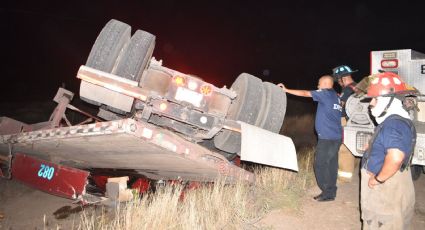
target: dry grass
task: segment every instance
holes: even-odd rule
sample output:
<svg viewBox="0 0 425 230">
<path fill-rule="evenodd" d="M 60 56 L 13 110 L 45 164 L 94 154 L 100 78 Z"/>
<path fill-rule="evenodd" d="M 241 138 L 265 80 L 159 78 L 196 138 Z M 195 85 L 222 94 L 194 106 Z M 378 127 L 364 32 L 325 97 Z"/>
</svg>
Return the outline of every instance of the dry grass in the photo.
<svg viewBox="0 0 425 230">
<path fill-rule="evenodd" d="M 182 185 L 159 187 L 155 193 L 148 194 L 127 204 L 122 204 L 115 212 L 91 212 L 86 210 L 81 216 L 81 221 L 78 229 L 205 229 L 257 229 L 255 223 L 271 210 L 276 209 L 282 209 L 299 210 L 299 202 L 305 191 L 312 183 L 312 172 L 311 168 L 312 150 L 299 152 L 299 164 L 300 172 L 296 173 L 291 171 L 267 167 L 259 167 L 255 169 L 256 181 L 253 185 L 240 181 L 233 185 L 225 185 L 224 179 L 219 179 L 212 185 L 184 192 L 186 197 L 182 200 L 180 195 L 183 189 Z"/>
<path fill-rule="evenodd" d="M 267 206 L 269 210 L 276 209 L 288 209 L 298 211 L 300 207 L 300 199 L 304 194 L 304 193 L 314 182 L 314 178 L 312 164 L 313 152 L 311 148 L 309 148 L 301 151 L 298 156 L 299 168 L 299 172 L 297 173 L 291 171 L 267 167 L 257 170 L 256 177 L 256 190 L 258 194 L 257 200 Z"/>
</svg>

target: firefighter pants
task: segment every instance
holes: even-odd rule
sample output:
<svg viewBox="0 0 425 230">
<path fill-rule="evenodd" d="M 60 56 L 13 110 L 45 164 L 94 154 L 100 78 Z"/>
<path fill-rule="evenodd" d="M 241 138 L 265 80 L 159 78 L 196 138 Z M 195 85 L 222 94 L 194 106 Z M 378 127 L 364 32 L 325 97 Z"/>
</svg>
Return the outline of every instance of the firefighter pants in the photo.
<svg viewBox="0 0 425 230">
<path fill-rule="evenodd" d="M 315 174 L 318 186 L 322 191 L 322 196 L 328 198 L 335 198 L 337 189 L 336 185 L 338 166 L 338 150 L 341 144 L 341 140 L 331 140 L 319 139 L 316 148 L 314 167 Z"/>
<path fill-rule="evenodd" d="M 399 171 L 394 175 L 382 184 L 374 186 L 374 189 L 369 188 L 368 183 L 370 176 L 364 168 L 361 171 L 361 217 L 363 221 L 363 229 L 380 229 L 384 230 L 389 229 L 400 230 L 411 229 L 410 225 L 414 214 L 415 195 L 413 183 L 410 170 Z"/>
<path fill-rule="evenodd" d="M 351 182 L 355 167 L 355 162 L 356 160 L 354 156 L 348 148 L 343 144 L 342 144 L 339 149 L 338 158 L 338 179 L 343 182 Z M 347 123 L 346 117 L 342 117 L 341 119 L 341 123 L 343 127 L 345 127 Z"/>
</svg>

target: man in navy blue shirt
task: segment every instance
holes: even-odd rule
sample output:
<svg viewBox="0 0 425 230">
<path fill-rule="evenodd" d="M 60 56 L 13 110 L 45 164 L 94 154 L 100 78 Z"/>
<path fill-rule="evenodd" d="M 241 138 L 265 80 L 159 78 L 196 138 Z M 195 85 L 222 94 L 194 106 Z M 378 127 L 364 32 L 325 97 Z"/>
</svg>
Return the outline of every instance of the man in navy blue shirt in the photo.
<svg viewBox="0 0 425 230">
<path fill-rule="evenodd" d="M 341 118 L 341 112 L 342 110 L 337 93 L 333 90 L 333 77 L 326 75 L 319 78 L 318 90 L 298 90 L 286 88 L 282 83 L 278 84 L 285 92 L 293 95 L 305 97 L 312 97 L 314 101 L 318 102 L 315 120 L 315 127 L 318 137 L 318 142 L 316 147 L 314 167 L 317 183 L 322 192 L 322 193 L 314 197 L 315 200 L 320 201 L 331 201 L 335 199 L 337 187 L 336 187 L 338 164 L 338 151 L 341 144 L 342 133 Z"/>
<path fill-rule="evenodd" d="M 407 85 L 401 80 L 399 76 L 393 73 L 386 72 L 370 76 L 370 84 L 367 92 L 367 96 L 372 99 L 370 103 L 371 113 L 375 118 L 378 125 L 373 136 L 368 149 L 364 154 L 362 161 L 361 178 L 361 217 L 363 221 L 363 229 L 409 229 L 414 212 L 415 194 L 411 174 L 408 170 L 404 170 L 409 166 L 416 139 L 416 131 L 413 124 L 410 120 L 409 114 L 402 102 L 407 94 L 415 94 L 415 89 Z"/>
</svg>

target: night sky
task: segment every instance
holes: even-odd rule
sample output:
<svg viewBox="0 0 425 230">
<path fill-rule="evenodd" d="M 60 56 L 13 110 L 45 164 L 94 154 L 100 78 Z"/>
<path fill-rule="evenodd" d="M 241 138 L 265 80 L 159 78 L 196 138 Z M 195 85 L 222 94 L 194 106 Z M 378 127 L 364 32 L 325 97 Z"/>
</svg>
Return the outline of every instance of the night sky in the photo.
<svg viewBox="0 0 425 230">
<path fill-rule="evenodd" d="M 331 73 L 331 68 L 345 63 L 360 71 L 354 75 L 356 81 L 369 74 L 369 51 L 377 50 L 411 48 L 425 53 L 425 2 L 396 1 L 351 1 L 291 1 L 227 1 L 173 1 L 153 0 L 151 1 L 31 1 L 27 3 L 20 1 L 3 1 L 0 7 L 1 85 L 0 104 L 6 104 L 50 100 L 62 84 L 72 91 L 78 94 L 79 82 L 75 77 L 78 67 L 85 63 L 93 43 L 104 25 L 112 18 L 122 21 L 132 26 L 132 31 L 142 29 L 156 35 L 156 47 L 153 55 L 158 59 L 162 59 L 165 66 L 186 73 L 194 74 L 220 87 L 224 85 L 230 86 L 235 78 L 242 72 L 250 73 L 266 81 L 276 83 L 283 82 L 290 88 L 315 89 L 318 76 Z M 4 115 L 4 107 L 0 112 Z"/>
</svg>

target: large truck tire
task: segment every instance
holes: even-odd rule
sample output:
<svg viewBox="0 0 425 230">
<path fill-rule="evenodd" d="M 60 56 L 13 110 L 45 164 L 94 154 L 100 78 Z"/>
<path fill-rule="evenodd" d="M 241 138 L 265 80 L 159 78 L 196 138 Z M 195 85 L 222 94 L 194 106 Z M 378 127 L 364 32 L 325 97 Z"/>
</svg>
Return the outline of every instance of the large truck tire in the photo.
<svg viewBox="0 0 425 230">
<path fill-rule="evenodd" d="M 263 102 L 263 92 L 262 81 L 256 77 L 246 73 L 241 73 L 232 85 L 231 88 L 237 93 L 237 97 L 232 102 L 226 117 L 226 119 L 233 120 L 238 120 L 250 124 L 255 125 L 260 112 L 260 109 Z M 240 133 L 227 130 L 223 130 L 214 137 L 214 145 L 219 149 L 231 153 L 235 153 L 240 152 L 241 138 Z"/>
<path fill-rule="evenodd" d="M 123 52 L 118 61 L 118 63 L 114 74 L 133 81 L 140 82 L 141 77 L 143 72 L 147 65 L 152 55 L 154 49 L 155 43 L 155 36 L 145 31 L 141 30 L 137 30 L 131 38 L 130 42 L 125 48 Z"/>
<path fill-rule="evenodd" d="M 112 19 L 107 23 L 98 36 L 92 48 L 85 65 L 105 72 L 111 73 L 118 57 L 121 51 L 126 44 L 130 41 L 131 33 L 131 27 L 125 23 Z"/>
<path fill-rule="evenodd" d="M 423 166 L 419 165 L 411 165 L 410 167 L 412 178 L 414 181 L 418 180 L 423 171 Z"/>
<path fill-rule="evenodd" d="M 281 88 L 274 84 L 269 82 L 263 82 L 263 89 L 265 96 L 265 102 L 260 109 L 260 113 L 258 117 L 255 125 L 257 126 L 275 133 L 279 133 L 283 123 L 286 111 L 287 101 L 286 94 Z"/>
<path fill-rule="evenodd" d="M 86 62 L 86 66 L 106 72 L 111 73 L 116 63 L 117 58 L 126 44 L 130 41 L 131 33 L 131 28 L 128 24 L 112 19 L 106 24 L 98 36 L 91 50 Z M 82 96 L 81 99 L 91 104 L 99 106 L 102 104 L 98 102 L 87 98 Z"/>
</svg>

